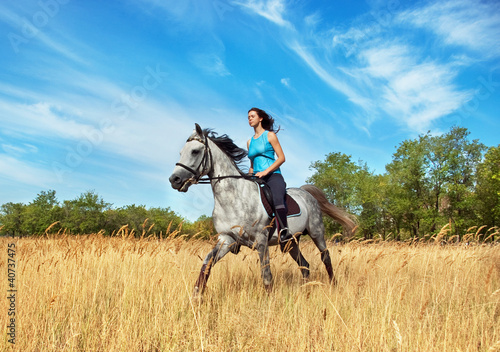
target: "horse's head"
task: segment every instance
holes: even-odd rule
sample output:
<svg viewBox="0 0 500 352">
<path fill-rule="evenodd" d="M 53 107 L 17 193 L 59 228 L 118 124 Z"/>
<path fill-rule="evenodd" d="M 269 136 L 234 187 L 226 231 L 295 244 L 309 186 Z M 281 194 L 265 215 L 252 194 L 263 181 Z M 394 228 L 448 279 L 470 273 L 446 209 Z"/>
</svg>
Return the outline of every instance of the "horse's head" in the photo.
<svg viewBox="0 0 500 352">
<path fill-rule="evenodd" d="M 172 187 L 180 192 L 186 192 L 191 185 L 197 183 L 201 177 L 207 175 L 211 166 L 210 153 L 208 146 L 208 138 L 198 124 L 195 124 L 195 129 L 180 152 L 180 159 L 169 179 Z"/>
</svg>

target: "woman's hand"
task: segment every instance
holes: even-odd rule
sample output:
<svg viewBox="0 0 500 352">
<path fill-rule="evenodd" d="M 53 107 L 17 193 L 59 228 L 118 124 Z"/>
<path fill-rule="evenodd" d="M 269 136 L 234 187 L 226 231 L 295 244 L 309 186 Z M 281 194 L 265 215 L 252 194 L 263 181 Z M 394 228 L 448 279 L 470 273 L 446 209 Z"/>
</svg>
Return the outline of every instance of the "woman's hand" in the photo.
<svg viewBox="0 0 500 352">
<path fill-rule="evenodd" d="M 268 172 L 267 171 L 263 171 L 261 172 L 257 172 L 255 175 L 255 176 L 260 178 L 264 177 L 268 175 Z"/>
</svg>

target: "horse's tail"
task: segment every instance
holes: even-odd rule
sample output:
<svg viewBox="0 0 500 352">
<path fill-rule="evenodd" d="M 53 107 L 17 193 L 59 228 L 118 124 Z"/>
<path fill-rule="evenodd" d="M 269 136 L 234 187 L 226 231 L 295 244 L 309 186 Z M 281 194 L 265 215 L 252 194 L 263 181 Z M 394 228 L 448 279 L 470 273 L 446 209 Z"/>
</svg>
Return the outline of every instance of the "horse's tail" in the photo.
<svg viewBox="0 0 500 352">
<path fill-rule="evenodd" d="M 345 234 L 349 237 L 355 234 L 357 227 L 357 220 L 355 216 L 349 214 L 343 210 L 329 202 L 326 197 L 323 191 L 317 187 L 312 185 L 307 184 L 299 187 L 309 193 L 318 201 L 321 211 L 325 214 L 331 217 L 335 220 L 341 224 L 344 229 Z"/>
</svg>

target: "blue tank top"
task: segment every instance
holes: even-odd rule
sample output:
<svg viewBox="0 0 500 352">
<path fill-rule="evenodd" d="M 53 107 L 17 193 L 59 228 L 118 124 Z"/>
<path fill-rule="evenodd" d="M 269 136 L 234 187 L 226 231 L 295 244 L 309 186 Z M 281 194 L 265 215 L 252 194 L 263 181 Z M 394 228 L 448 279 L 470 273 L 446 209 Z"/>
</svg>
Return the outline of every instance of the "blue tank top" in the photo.
<svg viewBox="0 0 500 352">
<path fill-rule="evenodd" d="M 275 161 L 275 154 L 274 149 L 268 140 L 268 131 L 266 130 L 257 138 L 252 137 L 250 141 L 248 153 L 248 158 L 252 161 L 253 165 L 253 169 L 254 173 L 263 171 L 272 165 Z M 280 168 L 279 168 L 273 172 L 277 173 L 281 173 Z"/>
</svg>

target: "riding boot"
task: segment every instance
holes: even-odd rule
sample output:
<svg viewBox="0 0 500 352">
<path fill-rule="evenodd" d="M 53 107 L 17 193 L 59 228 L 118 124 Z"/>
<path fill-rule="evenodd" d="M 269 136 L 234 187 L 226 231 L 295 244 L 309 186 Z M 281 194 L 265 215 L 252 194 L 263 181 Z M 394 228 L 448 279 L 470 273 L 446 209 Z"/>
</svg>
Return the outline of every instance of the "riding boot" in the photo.
<svg viewBox="0 0 500 352">
<path fill-rule="evenodd" d="M 277 215 L 278 216 L 280 221 L 278 223 L 279 239 L 280 243 L 284 244 L 293 238 L 289 231 L 287 221 L 287 210 L 285 207 L 279 208 L 277 207 L 276 211 Z"/>
</svg>

